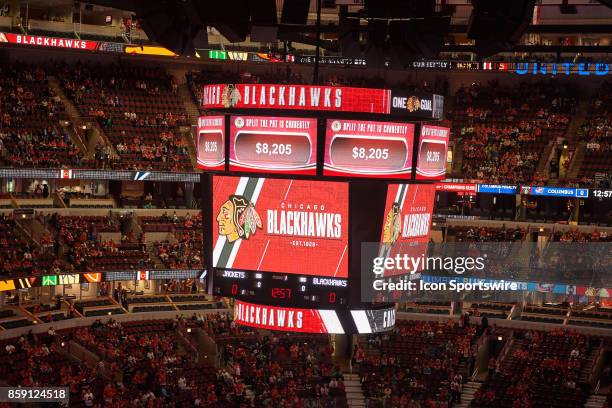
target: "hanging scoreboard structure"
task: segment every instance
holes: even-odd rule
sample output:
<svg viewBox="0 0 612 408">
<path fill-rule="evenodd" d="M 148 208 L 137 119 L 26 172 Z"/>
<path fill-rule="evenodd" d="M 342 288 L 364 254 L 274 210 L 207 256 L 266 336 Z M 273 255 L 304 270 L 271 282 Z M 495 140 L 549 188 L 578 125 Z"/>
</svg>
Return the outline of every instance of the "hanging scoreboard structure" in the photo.
<svg viewBox="0 0 612 408">
<path fill-rule="evenodd" d="M 342 334 L 379 332 L 391 329 L 396 321 L 393 304 L 364 302 L 360 296 L 362 242 L 384 242 L 386 229 L 399 223 L 406 223 L 398 239 L 408 246 L 413 239 L 419 243 L 428 241 L 435 187 L 430 181 L 445 177 L 449 129 L 420 122 L 442 119 L 443 97 L 431 94 L 413 95 L 392 90 L 317 86 L 261 84 L 205 85 L 200 106 L 208 112 L 198 122 L 196 142 L 199 168 L 206 170 L 201 178 L 204 214 L 204 258 L 212 281 L 209 287 L 212 295 L 235 298 L 235 321 L 240 324 L 273 330 Z M 389 214 L 397 207 L 397 219 L 389 223 Z"/>
</svg>

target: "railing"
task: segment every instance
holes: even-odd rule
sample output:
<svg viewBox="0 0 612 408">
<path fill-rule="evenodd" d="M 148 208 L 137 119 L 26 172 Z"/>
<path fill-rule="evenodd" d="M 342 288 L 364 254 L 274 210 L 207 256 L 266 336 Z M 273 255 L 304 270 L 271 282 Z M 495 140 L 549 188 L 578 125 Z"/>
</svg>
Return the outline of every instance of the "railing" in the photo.
<svg viewBox="0 0 612 408">
<path fill-rule="evenodd" d="M 593 365 L 589 374 L 588 378 L 588 382 L 592 387 L 595 383 L 595 380 L 602 370 L 604 362 L 602 357 L 604 356 L 605 348 L 603 344 L 603 340 L 602 340 L 599 347 L 597 354 L 593 361 Z M 600 380 L 597 381 L 596 389 L 598 389 L 600 385 Z"/>
<path fill-rule="evenodd" d="M 513 336 L 514 332 L 512 331 L 507 341 L 496 360 L 497 365 L 498 369 L 501 367 L 501 362 L 503 361 L 510 351 L 514 342 L 514 338 Z"/>
<path fill-rule="evenodd" d="M 132 314 L 127 314 L 107 316 L 102 316 L 75 318 L 56 322 L 46 323 L 6 330 L 0 332 L 0 340 L 15 338 L 26 334 L 30 331 L 35 334 L 46 333 L 51 326 L 58 332 L 64 329 L 69 329 L 88 326 L 97 320 L 104 323 L 111 319 L 119 322 L 172 319 L 177 318 L 183 312 L 171 311 L 164 312 L 143 312 Z M 230 311 L 226 309 L 208 309 L 204 310 L 198 310 L 197 313 L 202 314 L 208 314 L 229 313 Z"/>
</svg>

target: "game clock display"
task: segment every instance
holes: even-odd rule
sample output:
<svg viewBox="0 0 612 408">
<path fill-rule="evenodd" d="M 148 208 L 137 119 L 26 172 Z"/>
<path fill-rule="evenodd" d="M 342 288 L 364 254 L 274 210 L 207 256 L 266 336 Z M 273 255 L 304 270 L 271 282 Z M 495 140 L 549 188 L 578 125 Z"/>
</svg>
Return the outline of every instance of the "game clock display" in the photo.
<svg viewBox="0 0 612 408">
<path fill-rule="evenodd" d="M 596 189 L 592 190 L 592 196 L 596 198 L 600 198 L 611 199 L 612 197 L 612 189 Z"/>
<path fill-rule="evenodd" d="M 238 298 L 246 301 L 267 303 L 277 305 L 297 305 L 306 307 L 317 305 L 325 307 L 346 307 L 348 303 L 348 283 L 347 279 L 268 273 L 253 272 L 230 270 L 215 270 L 213 292 L 214 296 L 220 296 Z"/>
</svg>

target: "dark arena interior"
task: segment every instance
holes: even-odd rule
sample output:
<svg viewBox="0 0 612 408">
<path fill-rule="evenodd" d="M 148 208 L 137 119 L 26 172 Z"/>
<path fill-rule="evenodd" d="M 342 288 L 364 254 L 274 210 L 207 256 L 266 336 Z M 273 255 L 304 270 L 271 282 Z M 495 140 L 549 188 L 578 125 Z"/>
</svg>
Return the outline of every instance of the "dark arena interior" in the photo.
<svg viewBox="0 0 612 408">
<path fill-rule="evenodd" d="M 612 1 L 608 0 L 223 0 L 0 0 L 0 407 L 405 408 L 611 408 L 612 401 Z"/>
</svg>

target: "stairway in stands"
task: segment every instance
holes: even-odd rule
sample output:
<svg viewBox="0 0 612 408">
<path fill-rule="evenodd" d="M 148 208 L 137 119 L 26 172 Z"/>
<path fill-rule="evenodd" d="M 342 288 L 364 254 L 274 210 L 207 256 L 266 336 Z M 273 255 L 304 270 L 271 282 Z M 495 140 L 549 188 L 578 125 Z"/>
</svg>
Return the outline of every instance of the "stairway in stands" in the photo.
<svg viewBox="0 0 612 408">
<path fill-rule="evenodd" d="M 358 374 L 348 373 L 344 373 L 343 376 L 344 376 L 345 390 L 349 408 L 366 408 L 366 401 L 362 389 L 360 380 Z"/>
<path fill-rule="evenodd" d="M 479 390 L 482 385 L 483 384 L 479 382 L 469 381 L 464 385 L 461 397 L 461 403 L 453 403 L 453 408 L 465 408 L 469 407 L 470 403 L 474 398 L 475 393 Z"/>
<path fill-rule="evenodd" d="M 599 347 L 593 347 L 590 351 L 589 355 L 588 355 L 586 360 L 583 365 L 580 373 L 579 382 L 581 383 L 585 383 L 589 382 L 589 378 L 593 370 L 593 368 L 597 362 L 597 358 L 600 354 L 602 352 Z"/>
<path fill-rule="evenodd" d="M 594 394 L 592 394 L 588 399 L 584 406 L 586 408 L 603 408 L 606 401 L 606 396 Z"/>
<path fill-rule="evenodd" d="M 182 101 L 191 124 L 194 128 L 198 123 L 198 118 L 200 114 L 197 106 L 194 101 L 193 96 L 189 87 L 186 83 L 179 84 L 178 93 Z M 184 135 L 188 142 L 188 148 L 193 165 L 196 167 L 197 163 L 197 155 L 195 141 L 196 134 L 195 136 L 191 131 Z"/>
<path fill-rule="evenodd" d="M 48 77 L 49 86 L 55 95 L 59 96 L 65 108 L 71 123 L 65 129 L 68 133 L 71 139 L 83 154 L 87 158 L 91 159 L 94 155 L 96 145 L 99 143 L 104 146 L 108 146 L 112 157 L 118 157 L 117 153 L 113 144 L 94 118 L 83 116 L 64 91 L 57 77 Z M 87 137 L 87 128 L 91 133 Z"/>
</svg>

